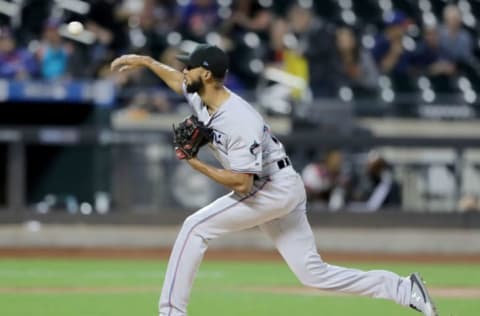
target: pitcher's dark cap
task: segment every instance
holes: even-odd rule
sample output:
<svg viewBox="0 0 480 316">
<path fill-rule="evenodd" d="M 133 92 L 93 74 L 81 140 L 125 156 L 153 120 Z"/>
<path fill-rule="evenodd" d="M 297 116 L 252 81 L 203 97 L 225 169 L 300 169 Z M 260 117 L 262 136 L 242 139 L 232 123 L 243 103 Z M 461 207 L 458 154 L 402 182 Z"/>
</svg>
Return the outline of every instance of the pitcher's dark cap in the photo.
<svg viewBox="0 0 480 316">
<path fill-rule="evenodd" d="M 213 76 L 217 78 L 223 78 L 227 72 L 229 64 L 229 60 L 227 54 L 221 49 L 216 46 L 205 44 L 200 44 L 189 54 L 177 55 L 177 59 L 184 63 L 187 67 L 191 68 L 202 67 L 212 72 Z"/>
</svg>

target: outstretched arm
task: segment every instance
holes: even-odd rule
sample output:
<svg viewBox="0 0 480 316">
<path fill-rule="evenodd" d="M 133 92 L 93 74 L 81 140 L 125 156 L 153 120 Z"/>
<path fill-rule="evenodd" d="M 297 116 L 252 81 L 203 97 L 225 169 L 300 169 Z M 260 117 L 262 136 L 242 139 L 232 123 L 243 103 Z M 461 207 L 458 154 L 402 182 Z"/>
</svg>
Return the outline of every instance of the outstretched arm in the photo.
<svg viewBox="0 0 480 316">
<path fill-rule="evenodd" d="M 182 88 L 183 78 L 183 74 L 179 71 L 169 66 L 159 62 L 148 56 L 130 54 L 128 55 L 124 55 L 115 59 L 111 64 L 111 70 L 116 71 L 122 72 L 140 67 L 147 67 L 152 71 L 160 78 L 174 91 L 179 94 L 183 94 Z"/>
<path fill-rule="evenodd" d="M 239 173 L 224 169 L 219 169 L 209 165 L 203 162 L 196 158 L 192 158 L 187 161 L 191 167 L 207 176 L 217 182 L 229 188 L 238 193 L 246 194 L 250 192 L 253 186 L 253 175 L 246 173 Z"/>
</svg>

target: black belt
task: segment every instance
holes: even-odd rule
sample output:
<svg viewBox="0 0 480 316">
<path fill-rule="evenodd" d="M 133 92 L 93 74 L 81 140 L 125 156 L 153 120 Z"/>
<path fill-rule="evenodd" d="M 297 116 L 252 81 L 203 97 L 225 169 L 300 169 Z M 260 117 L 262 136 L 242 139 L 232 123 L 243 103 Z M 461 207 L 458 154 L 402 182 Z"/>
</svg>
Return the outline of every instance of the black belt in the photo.
<svg viewBox="0 0 480 316">
<path fill-rule="evenodd" d="M 289 160 L 288 156 L 277 161 L 276 163 L 279 169 L 280 170 L 286 167 L 291 165 L 290 158 Z M 258 175 L 254 174 L 254 180 L 258 180 L 260 179 Z"/>
</svg>

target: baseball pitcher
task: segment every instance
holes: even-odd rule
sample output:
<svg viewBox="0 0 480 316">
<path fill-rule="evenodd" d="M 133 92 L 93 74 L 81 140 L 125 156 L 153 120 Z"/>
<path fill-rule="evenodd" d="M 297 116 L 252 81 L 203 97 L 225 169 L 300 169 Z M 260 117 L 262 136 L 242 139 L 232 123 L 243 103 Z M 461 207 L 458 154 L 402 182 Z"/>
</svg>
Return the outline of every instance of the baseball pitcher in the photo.
<svg viewBox="0 0 480 316">
<path fill-rule="evenodd" d="M 304 185 L 298 173 L 294 170 L 281 142 L 274 136 L 260 114 L 246 101 L 222 85 L 228 69 L 228 56 L 219 47 L 201 44 L 191 54 L 177 56 L 186 66 L 182 73 L 147 56 L 125 55 L 113 60 L 112 70 L 124 71 L 139 67 L 147 67 L 163 80 L 173 91 L 184 96 L 195 114 L 173 128 L 175 153 L 178 159 L 184 160 L 194 169 L 232 190 L 228 195 L 223 196 L 189 216 L 183 224 L 172 250 L 159 303 L 160 316 L 187 316 L 187 306 L 194 278 L 210 241 L 229 233 L 258 226 L 272 241 L 292 271 L 304 285 L 321 289 L 388 299 L 404 306 L 409 306 L 428 316 L 437 316 L 434 304 L 419 275 L 415 272 L 406 278 L 388 271 L 363 271 L 331 265 L 323 261 L 316 248 L 313 234 L 306 215 L 306 197 Z M 199 148 L 206 144 L 224 168 L 217 168 L 203 162 L 196 157 Z"/>
</svg>

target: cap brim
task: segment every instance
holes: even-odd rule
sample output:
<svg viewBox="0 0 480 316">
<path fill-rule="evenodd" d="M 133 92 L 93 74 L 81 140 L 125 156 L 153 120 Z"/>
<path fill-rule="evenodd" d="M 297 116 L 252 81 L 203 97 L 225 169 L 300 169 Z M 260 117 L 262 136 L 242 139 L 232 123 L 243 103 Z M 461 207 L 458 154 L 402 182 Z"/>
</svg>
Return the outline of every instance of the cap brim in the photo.
<svg viewBox="0 0 480 316">
<path fill-rule="evenodd" d="M 176 59 L 180 61 L 186 65 L 189 65 L 190 64 L 190 60 L 189 55 L 184 54 L 182 55 L 176 55 Z"/>
</svg>

